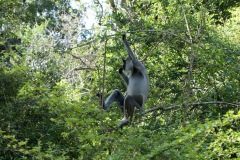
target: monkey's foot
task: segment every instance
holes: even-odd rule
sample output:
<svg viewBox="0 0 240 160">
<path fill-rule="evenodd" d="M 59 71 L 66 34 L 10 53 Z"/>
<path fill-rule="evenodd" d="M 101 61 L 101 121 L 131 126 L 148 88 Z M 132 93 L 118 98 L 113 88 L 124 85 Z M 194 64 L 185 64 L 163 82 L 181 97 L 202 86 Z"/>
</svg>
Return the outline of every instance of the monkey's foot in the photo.
<svg viewBox="0 0 240 160">
<path fill-rule="evenodd" d="M 126 125 L 129 124 L 129 120 L 128 119 L 124 119 L 119 123 L 118 128 L 121 128 Z"/>
</svg>

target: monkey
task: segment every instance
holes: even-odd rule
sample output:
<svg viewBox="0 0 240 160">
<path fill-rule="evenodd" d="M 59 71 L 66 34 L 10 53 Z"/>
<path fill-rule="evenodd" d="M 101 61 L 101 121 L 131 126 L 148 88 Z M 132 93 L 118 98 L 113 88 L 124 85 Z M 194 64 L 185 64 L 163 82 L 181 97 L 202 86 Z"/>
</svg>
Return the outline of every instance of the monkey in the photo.
<svg viewBox="0 0 240 160">
<path fill-rule="evenodd" d="M 109 96 L 106 100 L 107 101 L 102 100 L 103 109 L 105 110 L 109 109 L 111 105 L 113 102 L 117 102 L 121 109 L 123 113 L 123 118 L 117 127 L 121 128 L 130 122 L 132 118 L 134 113 L 135 107 L 139 109 L 141 115 L 143 113 L 146 100 L 147 100 L 149 91 L 149 78 L 146 70 L 143 64 L 139 61 L 138 61 L 129 44 L 127 40 L 126 41 L 126 36 L 127 35 L 123 34 L 122 39 L 123 42 L 126 50 L 128 54 L 128 56 L 126 59 L 122 59 L 123 63 L 123 66 L 119 68 L 119 73 L 125 82 L 127 86 L 126 96 L 125 96 L 117 89 L 114 90 Z M 130 71 L 130 74 L 128 75 L 125 74 L 125 71 Z"/>
</svg>

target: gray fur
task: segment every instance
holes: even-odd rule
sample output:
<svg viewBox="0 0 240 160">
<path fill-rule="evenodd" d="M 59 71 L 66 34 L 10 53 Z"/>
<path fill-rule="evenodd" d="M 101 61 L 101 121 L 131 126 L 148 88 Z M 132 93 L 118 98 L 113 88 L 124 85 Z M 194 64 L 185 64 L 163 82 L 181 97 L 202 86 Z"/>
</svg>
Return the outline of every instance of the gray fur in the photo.
<svg viewBox="0 0 240 160">
<path fill-rule="evenodd" d="M 148 96 L 149 88 L 149 80 L 147 72 L 143 64 L 139 61 L 138 61 L 130 47 L 130 46 L 126 39 L 126 35 L 123 35 L 123 42 L 128 54 L 128 56 L 124 61 L 123 59 L 124 66 L 119 69 L 119 73 L 125 82 L 127 86 L 126 96 L 124 97 L 120 91 L 118 90 L 114 90 L 114 92 L 109 96 L 104 104 L 103 108 L 106 109 L 110 108 L 110 106 L 114 101 L 118 102 L 119 105 L 123 107 L 124 117 L 118 126 L 118 127 L 122 127 L 124 125 L 128 124 L 130 119 L 132 119 L 134 112 L 134 108 L 137 107 L 140 111 L 141 114 L 144 110 L 144 106 Z M 130 74 L 128 75 L 125 74 L 124 71 L 130 71 Z"/>
</svg>

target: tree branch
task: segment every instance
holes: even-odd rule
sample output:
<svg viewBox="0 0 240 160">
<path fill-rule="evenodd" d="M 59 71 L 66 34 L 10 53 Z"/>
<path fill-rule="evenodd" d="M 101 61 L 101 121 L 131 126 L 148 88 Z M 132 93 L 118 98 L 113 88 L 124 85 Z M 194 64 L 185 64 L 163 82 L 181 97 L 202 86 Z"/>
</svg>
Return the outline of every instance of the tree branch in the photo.
<svg viewBox="0 0 240 160">
<path fill-rule="evenodd" d="M 208 102 L 197 102 L 186 104 L 184 105 L 193 106 L 190 110 L 192 110 L 198 106 L 203 105 L 213 104 L 222 105 L 228 105 L 236 107 L 240 107 L 240 104 L 236 103 L 232 103 L 219 101 L 212 101 Z M 168 107 L 161 106 L 155 107 L 148 110 L 142 113 L 142 117 L 143 116 L 149 113 L 154 112 L 158 110 L 161 110 L 162 111 L 161 114 L 165 111 L 168 111 L 176 109 L 181 107 L 181 105 L 175 105 L 171 106 L 166 106 Z M 119 129 L 119 127 L 117 127 L 109 126 L 109 129 L 105 129 L 99 133 L 101 134 L 105 134 L 109 132 L 115 131 Z"/>
<path fill-rule="evenodd" d="M 106 68 L 106 59 L 107 49 L 107 45 L 108 39 L 105 40 L 104 49 L 104 56 L 103 71 L 103 75 L 102 90 L 102 97 L 104 97 L 105 84 L 105 80 Z M 103 100 L 101 106 L 103 106 L 104 101 Z"/>
<path fill-rule="evenodd" d="M 211 101 L 209 102 L 198 102 L 189 104 L 190 106 L 194 106 L 189 110 L 193 110 L 193 109 L 197 107 L 195 106 L 202 105 L 213 104 L 222 105 L 220 104 L 224 105 L 228 105 L 236 107 L 239 107 L 240 105 L 240 104 L 234 103 L 225 102 L 219 101 Z"/>
<path fill-rule="evenodd" d="M 96 69 L 95 68 L 87 67 L 75 67 L 77 68 L 72 69 L 76 71 L 81 70 L 90 70 L 95 71 Z"/>
<path fill-rule="evenodd" d="M 215 104 L 220 105 L 228 105 L 236 107 L 239 107 L 240 105 L 240 104 L 234 103 L 225 102 L 219 101 L 212 101 L 208 102 L 197 102 L 186 104 L 184 105 L 190 106 L 194 106 L 189 110 L 192 110 L 198 106 L 201 105 Z M 170 106 L 166 107 L 162 106 L 152 108 L 142 113 L 142 115 L 146 115 L 145 114 L 159 110 L 163 111 L 167 111 L 175 109 L 180 107 L 182 105 L 173 105 L 175 106 Z"/>
<path fill-rule="evenodd" d="M 192 76 L 193 68 L 193 64 L 195 56 L 194 52 L 194 48 L 193 41 L 189 25 L 185 11 L 183 3 L 181 2 L 182 11 L 186 25 L 186 27 L 189 38 L 190 43 L 191 51 L 189 55 L 189 65 L 187 77 L 186 77 L 184 90 L 182 98 L 183 102 L 183 109 L 184 113 L 183 120 L 183 126 L 185 126 L 186 122 L 186 120 L 185 120 L 189 106 L 189 104 L 188 106 L 190 98 L 191 90 L 192 90 L 190 86 L 191 86 L 191 81 L 193 74 Z M 185 100 L 187 102 L 184 102 L 184 98 Z"/>
<path fill-rule="evenodd" d="M 170 31 L 164 30 L 137 30 L 135 31 L 130 31 L 126 32 L 129 33 L 144 32 L 161 32 L 162 33 L 171 35 L 176 37 L 179 38 L 185 42 L 189 44 L 191 44 L 191 42 L 176 34 Z"/>
<path fill-rule="evenodd" d="M 67 72 L 63 77 L 64 78 L 69 78 L 69 75 L 74 71 L 84 70 L 88 70 L 95 71 L 96 69 L 97 68 L 85 67 L 80 67 L 82 66 L 74 68 L 69 71 L 68 70 L 68 74 Z"/>
<path fill-rule="evenodd" d="M 166 111 L 174 109 L 178 107 L 180 107 L 180 105 L 174 105 L 176 106 L 171 106 L 165 107 L 161 106 L 152 108 L 142 113 L 142 115 L 146 115 L 145 114 L 159 110 Z"/>
</svg>

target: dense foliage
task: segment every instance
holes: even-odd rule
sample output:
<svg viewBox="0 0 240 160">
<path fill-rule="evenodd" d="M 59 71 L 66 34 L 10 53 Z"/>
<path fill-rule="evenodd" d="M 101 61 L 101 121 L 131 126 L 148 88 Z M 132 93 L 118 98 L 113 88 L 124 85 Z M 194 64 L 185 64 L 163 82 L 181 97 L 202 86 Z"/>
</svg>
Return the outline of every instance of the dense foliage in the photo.
<svg viewBox="0 0 240 160">
<path fill-rule="evenodd" d="M 129 1 L 121 0 L 97 1 L 84 3 L 76 0 L 0 0 L 1 7 L 0 32 L 1 36 L 0 41 L 0 159 L 173 159 L 236 159 L 240 158 L 240 63 L 240 2 L 236 0 L 209 0 L 177 0 Z M 119 77 L 117 70 L 122 65 L 121 57 L 127 57 L 121 41 L 122 33 L 127 33 L 127 37 L 137 56 L 145 65 L 149 74 L 151 86 L 145 114 L 140 118 L 139 113 L 135 116 L 132 124 L 120 129 L 115 128 L 123 116 L 115 103 L 109 111 L 105 111 L 99 106 L 100 101 L 96 94 L 102 92 L 105 98 L 116 88 L 125 91 L 125 85 Z"/>
</svg>

